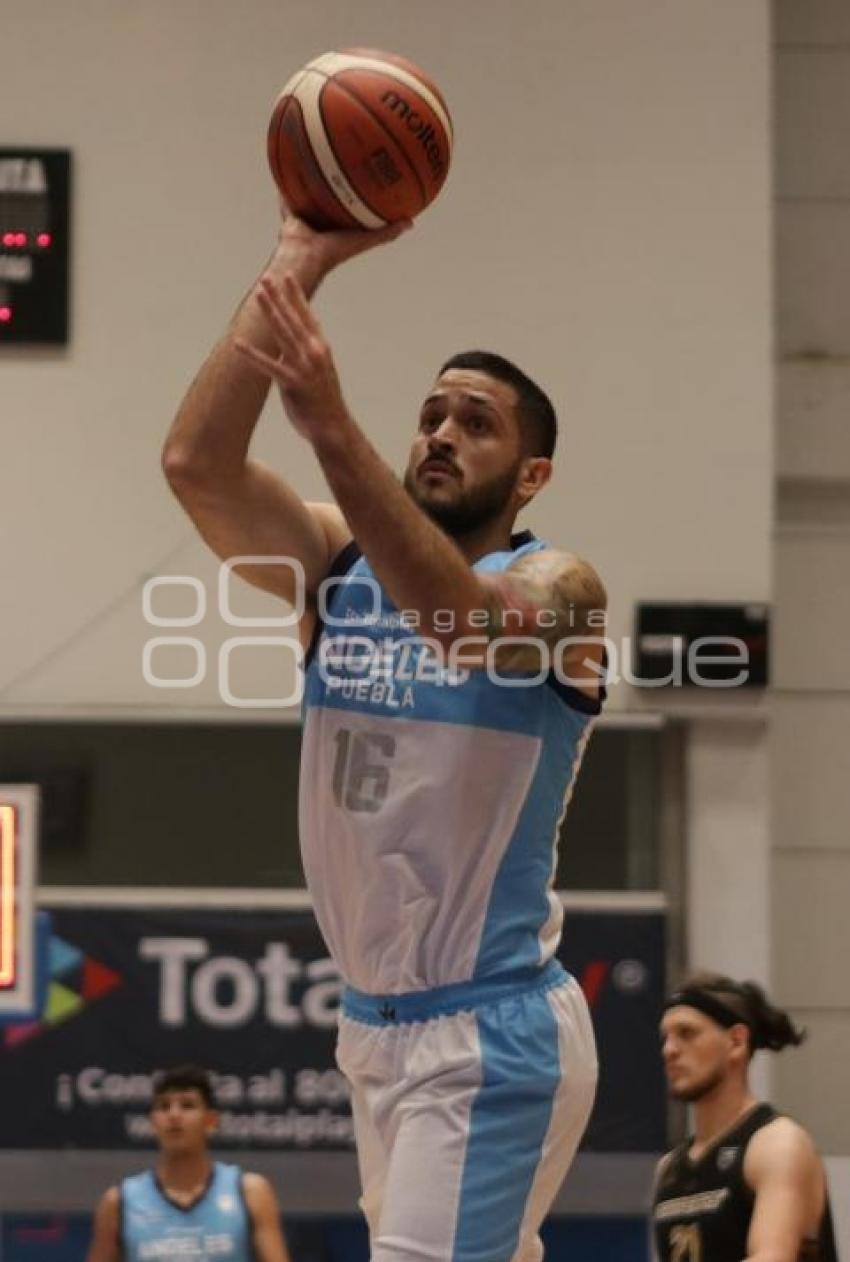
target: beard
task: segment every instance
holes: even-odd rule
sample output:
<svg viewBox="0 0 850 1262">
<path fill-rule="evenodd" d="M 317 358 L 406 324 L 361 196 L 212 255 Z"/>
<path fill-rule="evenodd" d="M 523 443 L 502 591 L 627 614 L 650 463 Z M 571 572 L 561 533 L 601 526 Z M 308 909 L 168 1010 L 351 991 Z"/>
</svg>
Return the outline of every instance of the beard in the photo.
<svg viewBox="0 0 850 1262">
<path fill-rule="evenodd" d="M 681 1089 L 671 1089 L 670 1094 L 677 1100 L 684 1103 L 696 1103 L 717 1088 L 724 1081 L 725 1073 L 723 1067 L 718 1067 L 710 1072 L 701 1080 Z"/>
<path fill-rule="evenodd" d="M 405 473 L 403 485 L 414 501 L 425 514 L 453 538 L 465 536 L 492 522 L 503 515 L 516 483 L 516 479 L 522 462 L 518 459 L 509 469 L 467 492 L 461 491 L 455 500 L 447 501 L 433 497 L 419 486 L 416 473 L 409 469 Z"/>
</svg>

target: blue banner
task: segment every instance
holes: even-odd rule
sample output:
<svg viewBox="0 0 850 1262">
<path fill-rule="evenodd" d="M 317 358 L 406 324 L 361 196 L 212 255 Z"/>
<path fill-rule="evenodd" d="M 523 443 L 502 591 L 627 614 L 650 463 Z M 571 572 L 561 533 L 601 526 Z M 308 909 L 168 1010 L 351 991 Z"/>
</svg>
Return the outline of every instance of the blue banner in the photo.
<svg viewBox="0 0 850 1262">
<path fill-rule="evenodd" d="M 234 1149 L 351 1149 L 353 1138 L 346 1083 L 334 1062 L 335 1031 L 341 984 L 310 912 L 255 912 L 212 910 L 55 909 L 49 951 L 49 982 L 38 1018 L 0 1028 L 0 1105 L 4 1148 L 146 1148 L 153 1142 L 148 1113 L 153 1071 L 188 1059 L 214 1071 L 221 1118 L 219 1146 Z M 665 930 L 661 914 L 586 911 L 569 913 L 560 958 L 585 988 L 593 1015 L 600 1057 L 600 1086 L 584 1148 L 597 1151 L 660 1151 L 665 1145 L 665 1089 L 658 1048 L 657 1024 L 664 990 Z"/>
</svg>

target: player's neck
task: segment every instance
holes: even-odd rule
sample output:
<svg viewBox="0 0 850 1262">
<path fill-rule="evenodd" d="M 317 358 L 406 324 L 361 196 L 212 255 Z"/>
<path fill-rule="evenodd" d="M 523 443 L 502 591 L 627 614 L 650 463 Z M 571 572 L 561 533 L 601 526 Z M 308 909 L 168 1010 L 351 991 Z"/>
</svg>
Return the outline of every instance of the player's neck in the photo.
<svg viewBox="0 0 850 1262">
<path fill-rule="evenodd" d="M 488 525 L 464 535 L 454 536 L 454 542 L 471 566 L 483 557 L 494 552 L 511 551 L 511 527 L 502 523 Z"/>
<path fill-rule="evenodd" d="M 212 1169 L 212 1162 L 206 1150 L 197 1152 L 169 1154 L 161 1154 L 156 1169 L 158 1179 L 163 1188 L 172 1193 L 185 1194 L 199 1194 L 208 1183 Z"/>
<path fill-rule="evenodd" d="M 757 1099 L 749 1090 L 746 1084 L 735 1081 L 721 1082 L 694 1105 L 694 1118 L 695 1128 L 693 1149 L 704 1149 L 736 1125 L 739 1120 L 757 1104 Z"/>
</svg>

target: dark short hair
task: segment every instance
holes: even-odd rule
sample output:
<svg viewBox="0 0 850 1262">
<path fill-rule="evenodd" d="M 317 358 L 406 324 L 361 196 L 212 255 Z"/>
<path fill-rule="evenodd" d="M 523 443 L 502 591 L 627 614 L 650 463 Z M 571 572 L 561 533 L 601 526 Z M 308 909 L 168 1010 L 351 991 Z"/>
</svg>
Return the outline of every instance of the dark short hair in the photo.
<svg viewBox="0 0 850 1262">
<path fill-rule="evenodd" d="M 201 1095 L 207 1108 L 215 1109 L 215 1099 L 211 1076 L 207 1070 L 195 1064 L 185 1064 L 160 1071 L 153 1076 L 153 1100 L 167 1092 L 174 1091 L 196 1090 Z"/>
<path fill-rule="evenodd" d="M 517 396 L 517 412 L 525 447 L 529 455 L 551 458 L 555 449 L 557 434 L 557 418 L 550 399 L 540 387 L 511 361 L 495 353 L 478 350 L 456 353 L 441 366 L 438 376 L 452 369 L 464 369 L 481 372 L 513 387 Z"/>
</svg>

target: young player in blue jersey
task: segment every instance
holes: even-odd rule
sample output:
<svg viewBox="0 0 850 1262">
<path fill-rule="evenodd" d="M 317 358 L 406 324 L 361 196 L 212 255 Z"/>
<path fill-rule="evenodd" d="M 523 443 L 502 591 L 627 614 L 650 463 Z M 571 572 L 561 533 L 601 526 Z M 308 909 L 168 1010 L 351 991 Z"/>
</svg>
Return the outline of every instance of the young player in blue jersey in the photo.
<svg viewBox="0 0 850 1262">
<path fill-rule="evenodd" d="M 539 1226 L 573 1158 L 592 1105 L 598 1068 L 585 997 L 555 959 L 563 911 L 552 889 L 557 834 L 601 699 L 605 592 L 591 565 L 513 528 L 515 516 L 550 480 L 556 429 L 554 409 L 541 389 L 506 359 L 485 352 L 462 353 L 444 364 L 423 403 L 403 483 L 384 462 L 344 403 L 329 346 L 307 300 L 332 267 L 402 231 L 316 233 L 295 219 L 286 219 L 273 258 L 189 391 L 165 445 L 164 466 L 169 482 L 205 539 L 219 556 L 295 557 L 303 570 L 307 595 L 299 632 L 306 654 L 300 821 L 304 868 L 320 925 L 345 981 L 337 1059 L 350 1082 L 364 1201 L 374 1262 L 532 1262 L 540 1256 Z M 271 380 L 277 383 L 289 423 L 311 446 L 337 502 L 307 504 L 282 479 L 250 457 L 247 450 Z M 292 567 L 259 564 L 238 571 L 291 603 L 296 596 Z"/>
<path fill-rule="evenodd" d="M 93 1237 L 87 1262 L 172 1262 L 179 1258 L 191 1258 L 197 1262 L 290 1262 L 281 1231 L 277 1200 L 266 1178 L 211 1159 L 207 1147 L 216 1129 L 217 1117 L 209 1075 L 197 1066 L 182 1066 L 157 1075 L 151 1116 L 160 1154 L 155 1168 L 127 1178 L 104 1194 L 96 1211 Z"/>
</svg>

